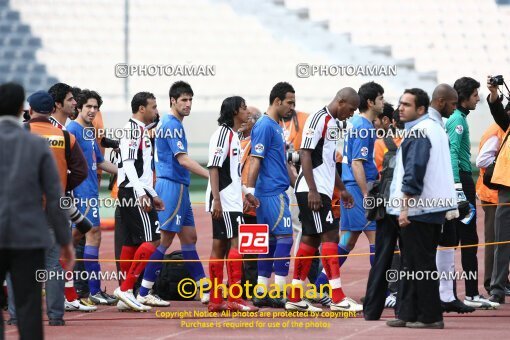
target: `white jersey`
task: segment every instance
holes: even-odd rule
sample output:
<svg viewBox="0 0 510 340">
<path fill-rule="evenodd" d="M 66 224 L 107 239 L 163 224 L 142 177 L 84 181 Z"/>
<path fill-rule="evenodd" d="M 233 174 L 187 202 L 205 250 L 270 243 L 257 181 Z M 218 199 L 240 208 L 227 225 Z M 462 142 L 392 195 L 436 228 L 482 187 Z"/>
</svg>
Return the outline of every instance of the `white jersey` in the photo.
<svg viewBox="0 0 510 340">
<path fill-rule="evenodd" d="M 53 126 L 54 126 L 62 130 L 66 130 L 65 125 L 60 124 L 53 116 L 50 116 L 49 119 Z"/>
<path fill-rule="evenodd" d="M 117 182 L 119 187 L 133 188 L 133 184 L 129 180 L 123 167 L 123 162 L 133 159 L 138 178 L 145 189 L 149 190 L 153 188 L 153 172 L 152 167 L 153 147 L 145 128 L 145 124 L 133 118 L 131 118 L 125 126 L 123 131 L 126 132 L 120 140 L 120 162 L 118 165 L 118 175 Z"/>
<path fill-rule="evenodd" d="M 243 207 L 241 181 L 241 154 L 240 141 L 237 133 L 233 131 L 229 126 L 222 125 L 215 131 L 211 137 L 209 145 L 209 158 L 207 168 L 217 167 L 219 171 L 219 185 L 220 199 L 223 211 L 228 212 L 243 212 Z M 209 179 L 206 195 L 206 211 L 212 211 L 212 196 L 210 180 Z"/>
<path fill-rule="evenodd" d="M 339 134 L 338 126 L 335 118 L 333 118 L 326 106 L 314 114 L 309 116 L 306 121 L 303 130 L 303 136 L 301 145 L 301 149 L 306 150 L 312 150 L 312 156 L 313 175 L 318 192 L 326 195 L 331 198 L 334 190 L 336 170 L 336 163 L 337 141 Z M 309 188 L 301 168 L 295 187 L 295 192 L 308 192 Z"/>
</svg>

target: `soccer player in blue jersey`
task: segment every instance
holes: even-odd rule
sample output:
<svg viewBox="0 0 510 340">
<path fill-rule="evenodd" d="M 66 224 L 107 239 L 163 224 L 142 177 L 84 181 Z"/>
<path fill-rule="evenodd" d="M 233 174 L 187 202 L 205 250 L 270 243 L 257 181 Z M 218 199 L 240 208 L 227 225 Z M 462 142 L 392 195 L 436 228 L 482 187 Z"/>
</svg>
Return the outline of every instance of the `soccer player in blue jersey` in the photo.
<svg viewBox="0 0 510 340">
<path fill-rule="evenodd" d="M 151 259 L 163 259 L 165 251 L 171 244 L 176 233 L 180 240 L 184 260 L 199 260 L 196 248 L 197 234 L 189 194 L 190 172 L 205 178 L 209 178 L 208 171 L 197 162 L 189 157 L 187 151 L 187 140 L 182 122 L 184 118 L 190 115 L 193 97 L 194 93 L 190 85 L 182 81 L 176 81 L 170 88 L 169 94 L 171 114 L 163 116 L 156 129 L 154 161 L 157 176 L 155 190 L 164 203 L 165 209 L 157 213 L 160 225 L 161 239 L 160 245 L 152 255 Z M 191 275 L 198 284 L 203 284 L 203 280 L 206 276 L 202 264 L 198 262 L 186 262 L 185 266 Z M 146 288 L 155 281 L 157 272 L 163 265 L 159 262 L 151 262 L 146 265 L 144 279 Z M 203 303 L 209 303 L 209 293 L 201 297 Z"/>
<path fill-rule="evenodd" d="M 294 183 L 295 178 L 290 178 L 295 176 L 286 160 L 285 147 L 285 137 L 279 122 L 282 118 L 289 115 L 295 107 L 295 92 L 292 86 L 284 81 L 275 85 L 271 91 L 269 100 L 270 104 L 266 114 L 259 119 L 254 126 L 251 133 L 252 146 L 247 188 L 245 188 L 246 198 L 249 204 L 256 207 L 257 223 L 269 225 L 270 236 L 276 238 L 276 242 L 270 242 L 270 249 L 268 255 L 260 255 L 258 258 L 289 257 L 293 241 L 291 216 L 289 208 L 289 199 L 286 192 L 291 182 Z M 279 298 L 271 298 L 267 295 L 261 299 L 254 297 L 252 302 L 259 307 L 268 306 L 282 309 L 286 305 L 283 296 L 283 291 L 289 271 L 289 260 L 274 260 L 275 283 L 279 286 L 281 294 Z M 262 260 L 258 262 L 258 284 L 268 286 L 273 267 L 273 261 Z"/>
<path fill-rule="evenodd" d="M 367 221 L 363 201 L 378 177 L 378 172 L 374 160 L 374 146 L 376 138 L 376 133 L 373 123 L 378 114 L 382 114 L 384 107 L 383 87 L 373 81 L 362 85 L 358 91 L 360 102 L 359 108 L 360 114 L 352 119 L 352 128 L 347 135 L 347 139 L 344 144 L 342 171 L 342 178 L 347 190 L 354 196 L 355 204 L 351 210 L 341 206 L 341 238 L 339 248 L 339 255 L 347 255 L 354 247 L 361 232 L 365 233 L 369 241 L 371 254 L 375 252 L 375 221 Z M 340 267 L 347 258 L 343 256 L 340 260 Z M 370 263 L 373 264 L 374 255 L 370 255 Z"/>
<path fill-rule="evenodd" d="M 341 236 L 338 251 L 338 255 L 348 255 L 355 245 L 361 232 L 365 233 L 369 241 L 370 251 L 370 263 L 373 264 L 375 256 L 375 235 L 376 225 L 375 221 L 368 221 L 365 216 L 365 210 L 363 202 L 378 176 L 378 171 L 374 159 L 374 147 L 377 135 L 373 122 L 377 116 L 383 113 L 384 107 L 383 87 L 375 82 L 370 82 L 362 85 L 358 91 L 360 99 L 359 110 L 360 114 L 352 118 L 352 128 L 348 130 L 344 144 L 342 163 L 342 179 L 346 188 L 352 195 L 355 203 L 353 209 L 347 209 L 341 204 Z M 324 269 L 315 282 L 317 288 L 328 282 L 327 276 Z M 339 260 L 340 267 L 346 261 L 347 257 L 343 256 Z"/>
<path fill-rule="evenodd" d="M 100 289 L 101 282 L 97 279 L 101 269 L 98 260 L 99 249 L 101 241 L 100 221 L 98 204 L 99 195 L 97 173 L 98 168 L 113 174 L 117 174 L 117 167 L 109 161 L 104 159 L 96 142 L 94 130 L 92 123 L 102 103 L 102 99 L 97 92 L 88 90 L 83 90 L 77 98 L 77 105 L 78 115 L 76 120 L 70 122 L 66 127 L 68 131 L 74 135 L 82 150 L 87 161 L 88 169 L 88 177 L 77 187 L 73 191 L 74 198 L 79 201 L 76 208 L 92 222 L 94 227 L 86 234 L 86 242 L 84 252 L 84 258 L 90 260 L 85 262 L 85 269 L 93 278 L 89 279 L 89 288 L 90 292 L 89 299 L 93 304 L 113 304 L 117 300 Z"/>
</svg>

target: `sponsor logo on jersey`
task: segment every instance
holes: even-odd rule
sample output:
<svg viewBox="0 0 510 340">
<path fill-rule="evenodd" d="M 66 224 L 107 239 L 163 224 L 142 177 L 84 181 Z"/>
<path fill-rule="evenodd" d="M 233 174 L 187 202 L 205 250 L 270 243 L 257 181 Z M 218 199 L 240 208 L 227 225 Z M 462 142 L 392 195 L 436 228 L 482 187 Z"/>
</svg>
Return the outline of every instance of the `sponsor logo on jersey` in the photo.
<svg viewBox="0 0 510 340">
<path fill-rule="evenodd" d="M 264 150 L 264 145 L 260 143 L 255 146 L 255 151 L 258 153 L 262 153 Z"/>
<path fill-rule="evenodd" d="M 221 156 L 223 153 L 223 149 L 221 147 L 217 147 L 214 153 L 215 156 Z"/>
<path fill-rule="evenodd" d="M 455 128 L 455 130 L 457 134 L 462 134 L 463 132 L 463 126 L 461 125 L 457 125 Z"/>
<path fill-rule="evenodd" d="M 177 147 L 182 150 L 184 150 L 184 146 L 182 142 L 180 141 L 177 142 Z"/>
</svg>

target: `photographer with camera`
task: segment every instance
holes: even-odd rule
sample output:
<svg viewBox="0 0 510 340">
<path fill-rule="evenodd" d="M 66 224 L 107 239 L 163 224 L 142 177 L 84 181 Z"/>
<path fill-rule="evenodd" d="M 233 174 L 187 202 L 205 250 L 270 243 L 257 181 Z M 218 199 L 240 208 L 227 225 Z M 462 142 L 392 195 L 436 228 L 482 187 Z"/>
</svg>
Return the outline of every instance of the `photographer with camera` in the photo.
<svg viewBox="0 0 510 340">
<path fill-rule="evenodd" d="M 495 218 L 498 200 L 498 191 L 488 187 L 482 182 L 487 168 L 494 162 L 497 152 L 506 133 L 496 123 L 492 123 L 485 131 L 481 138 L 479 148 L 479 153 L 476 159 L 476 165 L 480 170 L 476 186 L 476 193 L 481 202 L 484 213 L 484 239 L 485 243 L 491 243 L 495 241 L 494 228 Z M 486 290 L 490 295 L 490 285 L 494 260 L 494 245 L 486 245 L 484 253 L 484 278 L 483 283 Z"/>
<path fill-rule="evenodd" d="M 56 164 L 62 188 L 74 188 L 79 184 L 87 177 L 86 168 L 86 161 L 82 152 L 74 137 L 67 132 L 53 126 L 49 119 L 50 114 L 54 111 L 54 102 L 52 97 L 45 91 L 37 91 L 27 98 L 30 106 L 29 112 L 30 120 L 24 123 L 24 127 L 33 134 L 45 139 L 49 146 Z M 46 282 L 46 291 L 47 313 L 51 326 L 59 326 L 64 325 L 63 317 L 65 308 L 69 302 L 65 299 L 64 292 L 64 281 L 54 277 Z M 45 259 L 46 271 L 62 272 L 62 267 L 59 262 L 60 254 L 60 247 L 56 242 L 45 251 Z M 13 290 L 10 282 L 8 282 L 9 292 L 9 311 L 11 324 L 17 322 L 17 315 L 14 302 Z M 73 301 L 76 310 L 89 311 L 87 306 L 83 306 L 77 301 Z"/>
<path fill-rule="evenodd" d="M 507 113 L 510 109 L 510 103 L 504 108 L 502 102 L 502 96 L 498 96 L 498 85 L 505 85 L 508 92 L 508 88 L 505 83 L 502 76 L 488 77 L 487 84 L 490 94 L 487 99 L 491 113 L 495 121 L 504 132 L 505 130 L 505 136 L 496 156 L 490 183 L 498 190 L 498 198 L 499 204 L 496 210 L 494 228 L 495 242 L 501 242 L 510 241 L 510 204 L 510 175 L 509 171 L 510 167 L 510 142 L 508 139 L 509 134 L 510 118 Z M 495 246 L 494 257 L 494 263 L 490 287 L 490 301 L 500 303 L 505 303 L 505 286 L 507 282 L 509 271 L 510 244 L 499 244 Z"/>
<path fill-rule="evenodd" d="M 52 152 L 58 168 L 62 186 L 68 192 L 72 190 L 84 181 L 87 176 L 87 164 L 83 153 L 75 138 L 68 132 L 53 125 L 49 118 L 54 111 L 54 107 L 55 103 L 51 95 L 44 91 L 37 91 L 28 98 L 30 106 L 29 114 L 31 118 L 25 125 L 28 130 L 48 140 Z M 89 312 L 97 309 L 96 307 L 81 303 L 77 298 L 72 282 L 66 282 L 65 287 L 61 287 L 57 284 L 56 288 L 52 290 L 47 284 L 48 309 L 52 309 L 57 305 L 54 294 L 60 294 L 60 290 L 65 292 L 65 309 Z M 90 230 L 92 226 L 89 220 L 82 215 L 73 204 L 68 211 L 72 222 L 76 224 L 76 231 L 73 230 L 73 237 L 74 243 Z M 58 253 L 49 251 L 47 255 L 48 266 L 53 263 L 50 268 L 59 267 L 58 260 Z M 57 141 L 64 142 L 64 148 L 60 147 L 60 143 L 56 144 Z"/>
</svg>

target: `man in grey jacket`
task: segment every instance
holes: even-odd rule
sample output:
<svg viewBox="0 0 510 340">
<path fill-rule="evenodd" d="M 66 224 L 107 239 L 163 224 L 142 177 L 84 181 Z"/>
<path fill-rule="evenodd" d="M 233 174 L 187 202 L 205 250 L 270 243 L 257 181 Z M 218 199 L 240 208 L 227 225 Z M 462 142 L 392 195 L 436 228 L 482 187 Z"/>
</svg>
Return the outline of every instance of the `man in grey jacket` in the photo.
<svg viewBox="0 0 510 340">
<path fill-rule="evenodd" d="M 19 332 L 22 339 L 43 339 L 41 291 L 41 282 L 44 278 L 37 271 L 44 268 L 45 249 L 53 243 L 48 225 L 53 227 L 55 241 L 62 247 L 62 256 L 66 269 L 72 268 L 74 261 L 74 252 L 72 247 L 68 216 L 59 206 L 63 192 L 54 159 L 48 146 L 41 142 L 40 137 L 31 134 L 22 127 L 19 120 L 22 110 L 25 96 L 23 87 L 14 83 L 0 84 L 0 142 L 3 146 L 0 150 L 0 220 L 0 283 L 4 280 L 6 273 L 10 273 L 13 284 L 15 301 L 17 311 Z M 4 338 L 3 319 L 0 315 L 0 339 Z"/>
</svg>

